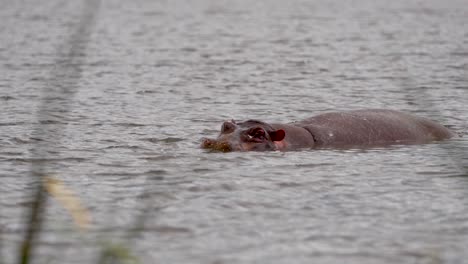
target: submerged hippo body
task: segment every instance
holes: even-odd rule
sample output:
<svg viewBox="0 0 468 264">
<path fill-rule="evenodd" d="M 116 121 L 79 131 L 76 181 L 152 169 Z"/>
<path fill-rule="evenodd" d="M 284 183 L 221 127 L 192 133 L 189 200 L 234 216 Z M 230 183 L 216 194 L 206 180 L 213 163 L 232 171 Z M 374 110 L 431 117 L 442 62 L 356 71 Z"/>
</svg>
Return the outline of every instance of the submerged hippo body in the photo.
<svg viewBox="0 0 468 264">
<path fill-rule="evenodd" d="M 436 140 L 448 139 L 455 134 L 442 125 L 428 119 L 392 110 L 371 109 L 343 112 L 337 112 L 322 114 L 296 122 L 285 124 L 270 124 L 256 120 L 250 120 L 243 122 L 224 122 L 219 136 L 216 140 L 210 139 L 203 139 L 202 148 L 224 151 L 279 150 L 290 150 L 302 148 L 334 148 L 382 146 L 394 144 L 410 144 L 425 143 Z"/>
</svg>

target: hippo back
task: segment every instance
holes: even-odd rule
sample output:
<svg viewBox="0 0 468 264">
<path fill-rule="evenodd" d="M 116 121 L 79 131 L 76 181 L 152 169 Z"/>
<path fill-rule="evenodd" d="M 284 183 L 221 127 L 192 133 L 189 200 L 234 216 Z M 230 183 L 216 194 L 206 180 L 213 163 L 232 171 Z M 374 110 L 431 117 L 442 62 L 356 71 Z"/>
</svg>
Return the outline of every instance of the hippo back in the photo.
<svg viewBox="0 0 468 264">
<path fill-rule="evenodd" d="M 449 138 L 453 136 L 453 133 L 445 127 L 427 119 L 396 111 L 390 110 L 370 109 L 345 112 L 326 113 L 293 123 L 294 125 L 302 127 L 309 131 L 313 135 L 316 147 L 329 147 L 362 145 L 379 145 L 405 143 L 420 143 Z"/>
</svg>

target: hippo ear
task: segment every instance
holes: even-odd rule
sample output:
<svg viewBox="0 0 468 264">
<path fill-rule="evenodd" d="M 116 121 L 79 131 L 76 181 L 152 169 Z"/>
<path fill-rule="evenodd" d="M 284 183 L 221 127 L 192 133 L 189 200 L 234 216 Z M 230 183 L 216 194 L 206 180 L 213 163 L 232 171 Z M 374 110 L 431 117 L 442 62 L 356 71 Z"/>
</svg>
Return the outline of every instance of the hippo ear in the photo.
<svg viewBox="0 0 468 264">
<path fill-rule="evenodd" d="M 285 131 L 283 129 L 279 129 L 279 130 L 269 132 L 269 135 L 272 141 L 280 141 L 284 139 L 285 135 Z"/>
</svg>

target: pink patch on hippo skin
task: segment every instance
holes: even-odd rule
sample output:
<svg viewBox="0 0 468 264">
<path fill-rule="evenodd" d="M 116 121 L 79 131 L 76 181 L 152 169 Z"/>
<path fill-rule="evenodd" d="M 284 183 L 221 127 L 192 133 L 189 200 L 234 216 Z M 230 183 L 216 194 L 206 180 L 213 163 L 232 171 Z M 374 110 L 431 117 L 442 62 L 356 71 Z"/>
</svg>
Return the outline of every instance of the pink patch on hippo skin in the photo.
<svg viewBox="0 0 468 264">
<path fill-rule="evenodd" d="M 287 148 L 287 144 L 284 140 L 282 141 L 274 141 L 273 143 L 275 144 L 276 150 L 283 150 Z"/>
</svg>

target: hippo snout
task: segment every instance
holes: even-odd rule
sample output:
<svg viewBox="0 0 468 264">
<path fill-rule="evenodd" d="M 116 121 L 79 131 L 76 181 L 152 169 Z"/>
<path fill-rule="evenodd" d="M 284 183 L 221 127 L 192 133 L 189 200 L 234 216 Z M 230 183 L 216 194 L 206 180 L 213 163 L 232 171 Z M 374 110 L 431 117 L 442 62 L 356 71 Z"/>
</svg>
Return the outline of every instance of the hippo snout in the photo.
<svg viewBox="0 0 468 264">
<path fill-rule="evenodd" d="M 203 139 L 202 140 L 201 147 L 207 149 L 215 150 L 216 151 L 229 152 L 233 150 L 231 145 L 229 143 L 212 139 L 205 138 Z"/>
<path fill-rule="evenodd" d="M 207 138 L 202 138 L 201 143 L 201 147 L 204 148 L 210 148 L 214 145 L 215 141 L 215 140 Z"/>
</svg>

